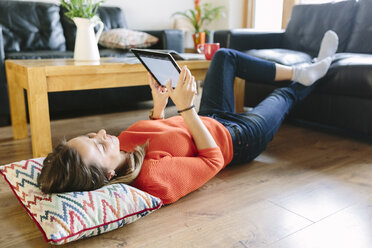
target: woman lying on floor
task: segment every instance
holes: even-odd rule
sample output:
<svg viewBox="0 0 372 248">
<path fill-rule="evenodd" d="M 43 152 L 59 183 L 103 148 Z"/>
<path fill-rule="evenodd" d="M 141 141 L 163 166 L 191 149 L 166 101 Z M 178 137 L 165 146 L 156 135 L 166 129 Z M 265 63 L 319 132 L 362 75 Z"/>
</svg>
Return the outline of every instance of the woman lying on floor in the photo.
<svg viewBox="0 0 372 248">
<path fill-rule="evenodd" d="M 50 193 L 93 190 L 101 187 L 108 183 L 127 183 L 160 198 L 166 204 L 172 203 L 203 185 L 228 164 L 249 162 L 258 156 L 272 139 L 285 117 L 294 106 L 300 102 L 314 90 L 317 80 L 326 74 L 338 45 L 338 36 L 332 31 L 328 31 L 323 38 L 316 63 L 293 67 L 281 65 L 255 58 L 234 50 L 221 49 L 215 53 L 205 79 L 199 113 L 196 112 L 193 103 L 196 91 L 196 83 L 188 68 L 183 66 L 176 89 L 171 88 L 170 81 L 165 89 L 158 86 L 149 75 L 149 81 L 155 106 L 150 114 L 150 119 L 137 122 L 124 131 L 117 137 L 109 135 L 103 130 L 74 138 L 57 146 L 45 159 L 39 182 L 44 193 Z M 264 83 L 275 81 L 290 80 L 295 81 L 288 86 L 277 89 L 248 113 L 240 114 L 234 113 L 234 102 L 233 83 L 236 76 L 246 80 Z M 170 96 L 181 115 L 164 119 L 164 110 Z"/>
</svg>

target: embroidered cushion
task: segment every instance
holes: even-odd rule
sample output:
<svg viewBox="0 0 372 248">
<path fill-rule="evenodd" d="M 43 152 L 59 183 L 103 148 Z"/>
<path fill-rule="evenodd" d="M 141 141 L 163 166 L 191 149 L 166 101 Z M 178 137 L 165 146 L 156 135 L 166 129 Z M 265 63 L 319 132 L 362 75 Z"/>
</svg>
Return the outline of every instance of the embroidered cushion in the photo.
<svg viewBox="0 0 372 248">
<path fill-rule="evenodd" d="M 9 164 L 0 167 L 0 172 L 8 183 L 17 198 L 24 208 L 43 234 L 46 241 L 53 244 L 62 244 L 79 239 L 93 236 L 116 229 L 139 219 L 143 217 L 162 206 L 161 200 L 147 193 L 130 186 L 123 184 L 115 184 L 106 186 L 94 191 L 47 194 L 42 193 L 37 182 L 37 179 L 41 171 L 43 158 L 37 158 Z"/>
<path fill-rule="evenodd" d="M 130 30 L 128 29 L 120 28 L 118 29 L 112 29 L 105 32 L 100 36 L 99 40 L 99 44 L 105 47 L 110 48 L 128 49 L 133 48 L 144 48 L 149 47 L 154 44 L 158 42 L 159 39 L 156 37 L 144 32 Z"/>
</svg>

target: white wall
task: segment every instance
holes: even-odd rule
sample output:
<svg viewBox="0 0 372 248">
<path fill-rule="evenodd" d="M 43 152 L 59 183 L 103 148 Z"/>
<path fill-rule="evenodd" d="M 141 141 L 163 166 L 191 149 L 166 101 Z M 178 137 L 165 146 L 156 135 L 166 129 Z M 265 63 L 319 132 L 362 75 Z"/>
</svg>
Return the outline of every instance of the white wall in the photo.
<svg viewBox="0 0 372 248">
<path fill-rule="evenodd" d="M 172 14 L 177 11 L 184 11 L 194 7 L 194 0 L 144 0 L 106 0 L 105 5 L 110 5 L 119 6 L 125 10 L 128 26 L 133 29 L 165 29 L 173 27 L 173 19 Z M 241 27 L 243 10 L 242 11 L 243 0 L 202 0 L 202 3 L 209 2 L 216 6 L 220 6 L 222 5 L 226 7 L 226 16 L 210 24 L 208 28 L 215 30 L 220 29 L 226 29 L 236 27 Z"/>
<path fill-rule="evenodd" d="M 244 9 L 243 11 L 244 4 L 244 0 L 225 0 L 225 6 L 228 6 L 228 14 L 225 27 L 224 25 L 215 26 L 217 27 L 214 29 L 225 29 L 238 28 L 242 28 L 243 26 L 243 15 Z"/>
<path fill-rule="evenodd" d="M 109 5 L 118 6 L 123 9 L 126 16 L 127 23 L 129 28 L 134 29 L 150 30 L 157 29 L 169 29 L 173 27 L 173 22 L 171 16 L 174 12 L 183 10 L 188 9 L 193 7 L 193 1 L 155 0 L 106 0 L 104 5 Z"/>
<path fill-rule="evenodd" d="M 281 30 L 282 24 L 282 18 L 283 0 L 257 0 L 255 6 L 255 10 L 254 27 L 259 30 Z"/>
</svg>

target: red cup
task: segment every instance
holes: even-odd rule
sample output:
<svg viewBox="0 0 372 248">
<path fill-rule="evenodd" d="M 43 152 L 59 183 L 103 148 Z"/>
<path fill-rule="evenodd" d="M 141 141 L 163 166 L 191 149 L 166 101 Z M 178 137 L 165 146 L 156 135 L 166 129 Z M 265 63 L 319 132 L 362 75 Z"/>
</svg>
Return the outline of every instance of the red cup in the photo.
<svg viewBox="0 0 372 248">
<path fill-rule="evenodd" d="M 220 44 L 218 43 L 206 43 L 204 44 L 199 44 L 197 45 L 197 49 L 198 53 L 204 54 L 206 59 L 209 60 L 211 60 L 215 52 L 220 48 Z"/>
</svg>

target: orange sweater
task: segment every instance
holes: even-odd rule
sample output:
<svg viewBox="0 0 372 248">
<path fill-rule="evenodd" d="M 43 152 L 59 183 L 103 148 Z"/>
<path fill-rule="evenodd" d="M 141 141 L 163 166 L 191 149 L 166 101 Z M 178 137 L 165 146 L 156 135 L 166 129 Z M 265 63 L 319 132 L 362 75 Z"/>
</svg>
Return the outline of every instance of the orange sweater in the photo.
<svg viewBox="0 0 372 248">
<path fill-rule="evenodd" d="M 124 151 L 132 151 L 136 145 L 144 144 L 149 138 L 149 146 L 147 152 L 140 174 L 132 185 L 159 198 L 166 204 L 172 203 L 184 196 L 200 187 L 213 177 L 231 161 L 233 156 L 233 147 L 231 137 L 228 130 L 221 124 L 212 118 L 200 117 L 217 143 L 218 147 L 203 149 L 198 151 L 192 138 L 191 134 L 187 128 L 181 116 L 177 116 L 163 120 L 148 120 L 140 121 L 131 126 L 119 135 L 120 149 Z"/>
</svg>

